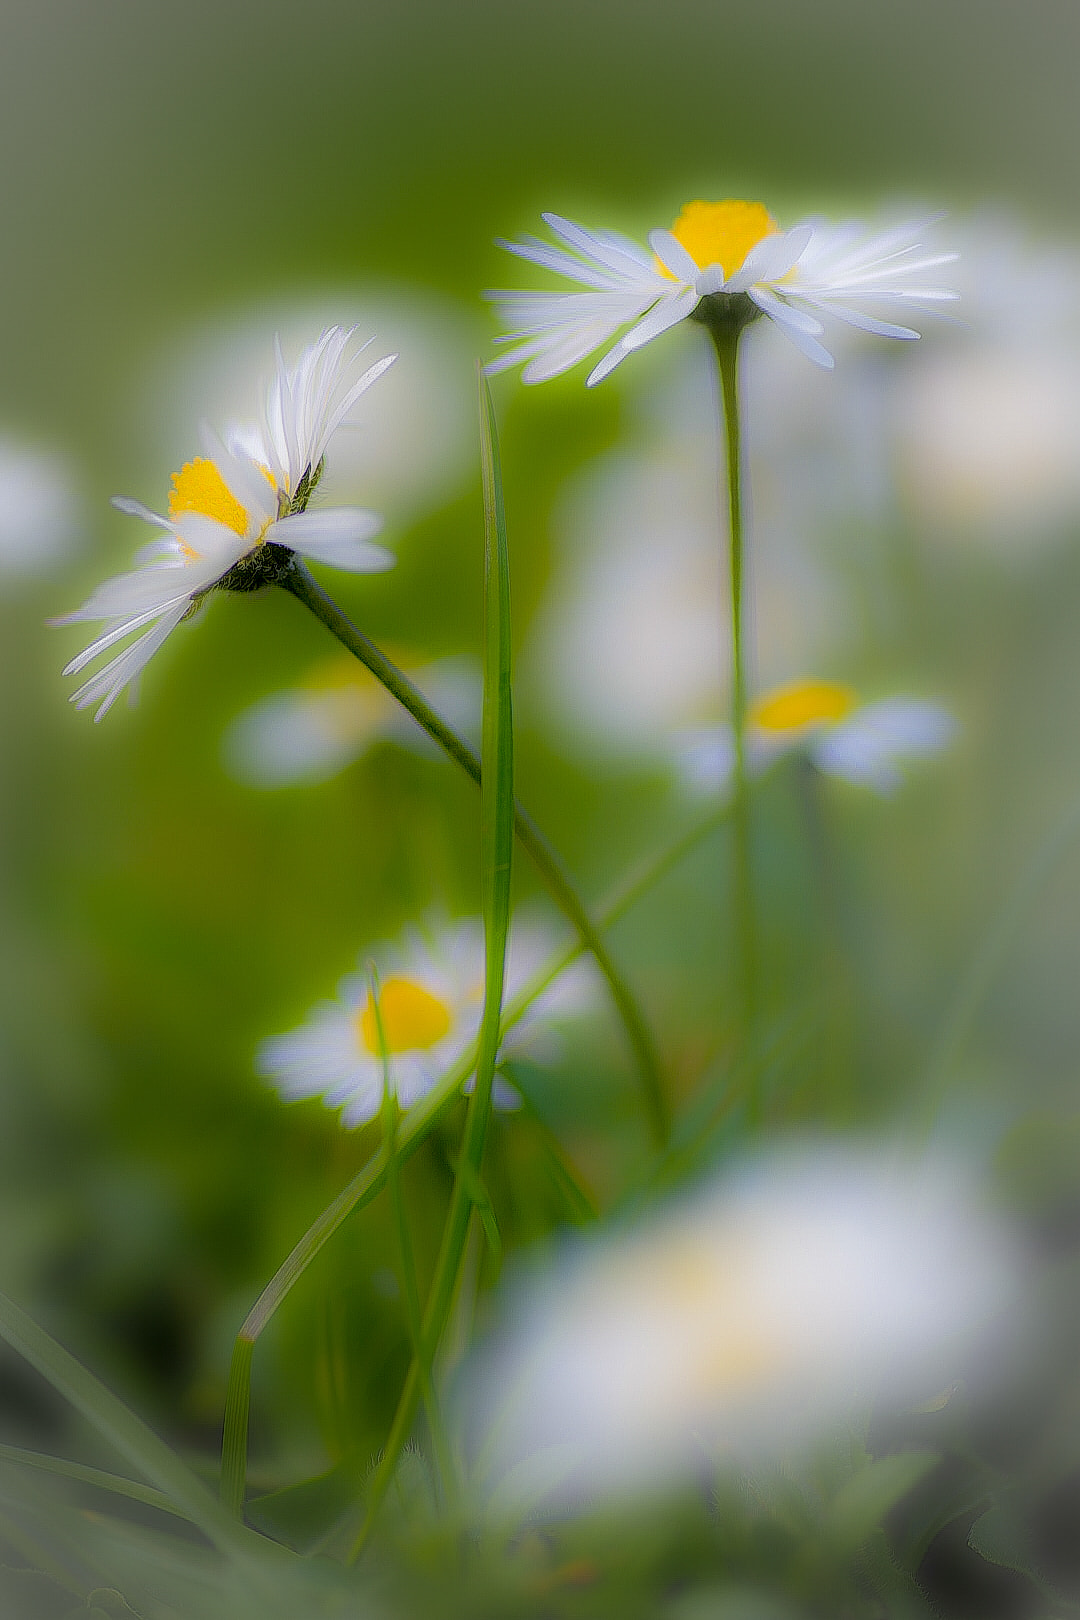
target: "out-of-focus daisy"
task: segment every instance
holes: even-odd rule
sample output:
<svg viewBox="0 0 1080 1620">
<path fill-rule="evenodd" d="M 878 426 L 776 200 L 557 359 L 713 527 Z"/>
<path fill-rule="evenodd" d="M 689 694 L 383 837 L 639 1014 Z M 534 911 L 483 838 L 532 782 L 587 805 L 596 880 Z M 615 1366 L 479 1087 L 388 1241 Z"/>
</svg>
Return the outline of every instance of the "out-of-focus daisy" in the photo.
<svg viewBox="0 0 1080 1620">
<path fill-rule="evenodd" d="M 0 437 L 0 576 L 11 579 L 29 578 L 45 573 L 67 559 L 76 548 L 81 524 L 81 502 L 72 468 L 58 451 L 5 436 Z"/>
<path fill-rule="evenodd" d="M 935 755 L 947 747 L 956 733 L 956 720 L 943 705 L 901 696 L 863 703 L 851 687 L 832 681 L 807 680 L 791 683 L 765 694 L 749 710 L 746 743 L 750 769 L 760 771 L 781 754 L 799 750 L 823 773 L 888 794 L 901 785 L 903 764 Z M 730 727 L 720 726 L 686 734 L 680 741 L 680 763 L 684 778 L 695 787 L 715 795 L 731 785 L 734 767 L 734 743 Z"/>
<path fill-rule="evenodd" d="M 886 401 L 885 436 L 905 507 L 930 539 L 978 540 L 1020 555 L 1044 538 L 1073 533 L 1080 504 L 1080 255 L 1073 244 L 1032 241 L 1015 219 L 983 216 L 961 232 L 962 261 L 960 281 L 967 323 L 943 332 L 919 368 L 900 368 L 894 376 L 870 375 L 864 394 L 873 386 Z"/>
<path fill-rule="evenodd" d="M 527 701 L 532 690 L 571 747 L 617 759 L 663 762 L 669 757 L 671 732 L 719 718 L 730 653 L 730 628 L 716 616 L 728 585 L 720 554 L 717 510 L 718 454 L 711 414 L 715 387 L 706 352 L 670 350 L 627 379 L 629 419 L 620 446 L 583 466 L 562 490 L 552 517 L 557 560 L 519 665 L 518 694 Z M 835 395 L 837 380 L 803 363 L 787 345 L 761 344 L 760 365 L 746 367 L 752 407 L 746 437 L 756 520 L 750 583 L 754 612 L 754 664 L 765 684 L 782 678 L 793 666 L 812 667 L 844 657 L 854 616 L 846 572 L 828 566 L 830 540 L 815 526 L 822 492 L 830 496 L 834 515 L 844 486 L 844 462 L 835 452 L 826 462 L 818 443 L 778 442 L 771 429 L 781 411 L 788 422 L 817 421 L 823 396 Z M 759 385 L 779 371 L 805 411 L 793 409 L 790 389 L 778 388 L 759 403 Z M 806 472 L 821 469 L 822 490 L 807 500 Z"/>
<path fill-rule="evenodd" d="M 369 543 L 382 524 L 376 513 L 358 508 L 307 509 L 331 437 L 357 399 L 393 363 L 393 354 L 378 361 L 350 382 L 349 332 L 331 327 L 289 368 L 281 355 L 267 401 L 264 425 L 229 429 L 226 444 L 207 427 L 202 428 L 203 452 L 173 475 L 167 514 L 156 513 L 135 500 L 117 498 L 113 503 L 122 511 L 140 517 L 164 532 L 138 555 L 144 566 L 104 582 L 80 608 L 55 623 L 106 620 L 105 631 L 65 667 L 65 674 L 77 673 L 137 630 L 144 632 L 80 687 L 71 698 L 80 708 L 97 703 L 99 721 L 167 637 L 213 587 L 244 591 L 276 581 L 290 567 L 293 553 L 353 572 L 381 571 L 393 565 L 393 555 Z"/>
<path fill-rule="evenodd" d="M 223 741 L 224 756 L 233 775 L 250 786 L 265 788 L 325 780 L 361 756 L 377 741 L 389 740 L 410 750 L 435 756 L 439 751 L 408 713 L 397 704 L 367 670 L 350 657 L 342 656 L 318 665 L 300 687 L 268 696 L 239 715 L 229 728 Z M 395 656 L 395 662 L 417 683 L 436 709 L 456 730 L 470 736 L 476 734 L 481 704 L 481 678 L 474 662 L 467 658 L 447 658 L 421 663 L 410 657 Z"/>
<path fill-rule="evenodd" d="M 379 977 L 379 1009 L 395 1093 L 402 1109 L 410 1107 L 467 1051 L 478 1035 L 482 1010 L 484 970 L 483 927 L 477 918 L 425 933 L 411 929 L 400 943 L 379 946 L 363 955 L 375 962 Z M 340 1108 L 343 1126 L 361 1125 L 379 1113 L 385 1078 L 369 976 L 361 972 L 342 980 L 336 1001 L 320 1004 L 301 1028 L 262 1043 L 255 1063 L 259 1073 L 271 1079 L 285 1100 L 319 1097 L 328 1108 Z M 572 1016 L 591 1004 L 594 989 L 588 966 L 583 963 L 554 982 L 513 1029 L 514 1045 L 533 1034 L 538 1020 Z M 506 995 L 508 1001 L 543 964 L 554 945 L 546 929 L 515 920 L 509 936 Z M 498 1078 L 493 1095 L 496 1106 L 514 1108 L 521 1102 L 513 1088 Z"/>
<path fill-rule="evenodd" d="M 958 1375 L 979 1376 L 978 1356 L 999 1313 L 1014 1307 L 1017 1282 L 1012 1242 L 966 1191 L 956 1168 L 895 1164 L 850 1150 L 820 1148 L 782 1154 L 734 1175 L 675 1210 L 579 1248 L 512 1298 L 505 1330 L 474 1362 L 465 1398 L 484 1487 L 498 1513 L 510 1497 L 546 1481 L 548 1511 L 578 1505 L 584 1493 L 651 1491 L 708 1466 L 745 1466 L 798 1449 L 872 1398 L 906 1402 L 926 1399 Z"/>
<path fill-rule="evenodd" d="M 834 360 L 820 340 L 825 333 L 822 315 L 878 335 L 911 340 L 920 335 L 911 327 L 875 314 L 925 312 L 957 297 L 954 291 L 923 279 L 926 273 L 954 260 L 955 254 L 922 252 L 923 235 L 936 216 L 868 235 L 858 222 L 832 224 L 815 217 L 783 231 L 762 203 L 732 200 L 687 203 L 670 230 L 652 230 L 647 248 L 612 231 L 592 231 L 549 212 L 542 216 L 561 245 L 553 246 L 531 237 L 519 242 L 499 241 L 509 251 L 586 289 L 574 292 L 500 291 L 489 293 L 510 330 L 499 340 L 511 346 L 486 369 L 492 373 L 522 363 L 524 382 L 539 382 L 559 374 L 610 342 L 627 327 L 588 376 L 589 386 L 601 381 L 629 354 L 688 317 L 714 328 L 737 329 L 766 314 L 806 356 L 829 369 Z"/>
</svg>

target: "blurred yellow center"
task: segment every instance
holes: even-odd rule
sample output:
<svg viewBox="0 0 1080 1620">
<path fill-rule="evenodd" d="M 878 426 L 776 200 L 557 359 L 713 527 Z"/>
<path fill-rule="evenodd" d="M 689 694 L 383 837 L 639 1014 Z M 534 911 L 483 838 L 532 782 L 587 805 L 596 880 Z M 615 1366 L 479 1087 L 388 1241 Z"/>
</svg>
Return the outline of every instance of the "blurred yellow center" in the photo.
<svg viewBox="0 0 1080 1620">
<path fill-rule="evenodd" d="M 818 724 L 839 721 L 850 713 L 858 701 L 856 693 L 845 684 L 823 681 L 807 681 L 789 684 L 765 695 L 750 709 L 749 721 L 759 729 L 770 732 L 792 731 Z"/>
<path fill-rule="evenodd" d="M 169 516 L 174 519 L 185 513 L 197 513 L 219 522 L 242 537 L 247 533 L 248 513 L 228 489 L 215 463 L 207 458 L 195 458 L 173 475 L 169 499 Z"/>
<path fill-rule="evenodd" d="M 779 225 L 762 203 L 734 199 L 711 203 L 699 200 L 686 203 L 670 231 L 702 271 L 715 263 L 722 266 L 725 277 L 730 277 L 741 267 L 750 251 L 760 241 L 778 231 Z M 675 279 L 657 259 L 657 269 L 670 279 Z"/>
<path fill-rule="evenodd" d="M 445 1003 L 414 981 L 404 978 L 389 978 L 381 986 L 378 1006 L 386 1048 L 390 1054 L 433 1047 L 449 1032 L 452 1020 L 450 1010 Z M 374 1004 L 370 994 L 357 1021 L 361 1039 L 369 1052 L 378 1056 L 381 1050 Z"/>
</svg>

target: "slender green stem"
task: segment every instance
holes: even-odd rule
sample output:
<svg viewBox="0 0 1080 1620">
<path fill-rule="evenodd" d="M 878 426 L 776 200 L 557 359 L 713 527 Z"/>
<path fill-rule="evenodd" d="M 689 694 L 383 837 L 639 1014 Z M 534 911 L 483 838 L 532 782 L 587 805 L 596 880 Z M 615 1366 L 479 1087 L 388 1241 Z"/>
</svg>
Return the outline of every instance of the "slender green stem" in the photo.
<svg viewBox="0 0 1080 1620">
<path fill-rule="evenodd" d="M 222 1500 L 239 1517 L 244 1495 L 252 1359 L 255 1343 L 305 1271 L 349 1215 L 368 1204 L 385 1186 L 388 1165 L 384 1144 L 309 1227 L 262 1290 L 239 1330 L 233 1349 L 227 1390 L 222 1451 Z M 693 824 L 621 884 L 599 910 L 599 927 L 611 928 L 666 876 L 730 818 L 730 806 L 721 805 Z M 397 1135 L 397 1157 L 401 1164 L 416 1151 L 457 1100 L 461 1088 L 476 1066 L 477 1053 L 475 1043 L 402 1118 Z M 554 956 L 503 1009 L 502 1026 L 503 1036 L 518 1022 L 546 989 L 584 954 L 585 944 L 580 939 Z"/>
<path fill-rule="evenodd" d="M 386 1182 L 398 1253 L 398 1268 L 413 1358 L 417 1365 L 420 1388 L 436 1463 L 445 1500 L 450 1502 L 456 1493 L 456 1473 L 434 1384 L 431 1362 L 424 1354 L 420 1298 L 413 1250 L 401 1185 L 401 1167 L 397 1147 L 397 1133 L 400 1111 L 394 1086 L 383 1021 L 377 969 L 371 961 L 368 966 L 371 1003 L 383 1073 L 383 1094 L 381 1114 L 386 1162 Z"/>
<path fill-rule="evenodd" d="M 748 775 L 746 767 L 745 738 L 747 694 L 744 634 L 744 537 L 742 483 L 742 462 L 738 376 L 740 328 L 710 328 L 718 358 L 724 434 L 729 540 L 731 636 L 731 692 L 734 753 L 733 809 L 734 877 L 733 906 L 735 929 L 741 1044 L 748 1042 L 755 1018 L 757 995 L 757 946 L 753 894 Z M 760 1091 L 755 1086 L 747 1101 L 748 1114 L 753 1124 L 760 1124 L 762 1109 Z"/>
<path fill-rule="evenodd" d="M 422 1367 L 435 1359 L 449 1319 L 478 1194 L 486 1201 L 481 1179 L 484 1149 L 492 1107 L 492 1090 L 500 1042 L 515 826 L 513 779 L 513 730 L 510 673 L 511 658 L 509 561 L 493 407 L 484 376 L 478 370 L 485 505 L 485 613 L 481 812 L 481 867 L 485 948 L 484 1004 L 479 1033 L 475 1082 L 467 1109 L 464 1133 L 444 1234 L 417 1348 L 394 1420 L 391 1435 L 368 1492 L 366 1517 L 351 1552 L 351 1562 L 361 1554 L 395 1471 L 402 1444 L 412 1422 Z"/>
<path fill-rule="evenodd" d="M 638 1003 L 549 842 L 524 809 L 515 804 L 514 826 L 517 839 L 529 854 L 551 894 L 597 962 L 625 1028 L 628 1039 L 637 1060 L 651 1129 L 658 1146 L 667 1141 L 669 1122 L 660 1065 L 652 1037 Z M 299 561 L 281 581 L 382 684 L 460 768 L 478 785 L 481 779 L 481 762 L 475 750 L 438 716 L 412 682 L 353 624 Z"/>
</svg>

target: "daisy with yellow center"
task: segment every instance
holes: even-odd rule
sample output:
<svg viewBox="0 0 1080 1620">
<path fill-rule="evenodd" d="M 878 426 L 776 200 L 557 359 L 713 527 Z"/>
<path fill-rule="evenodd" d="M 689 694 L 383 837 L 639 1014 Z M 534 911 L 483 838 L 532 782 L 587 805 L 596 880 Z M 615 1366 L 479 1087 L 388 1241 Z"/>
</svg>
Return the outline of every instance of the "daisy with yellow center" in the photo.
<svg viewBox="0 0 1080 1620">
<path fill-rule="evenodd" d="M 868 235 L 858 223 L 831 224 L 814 217 L 784 231 L 762 202 L 727 199 L 719 202 L 691 201 L 669 229 L 650 232 L 648 249 L 615 232 L 590 230 L 549 212 L 542 216 L 560 243 L 555 247 L 535 238 L 499 243 L 511 253 L 567 278 L 584 290 L 572 292 L 499 291 L 488 293 L 509 329 L 498 341 L 511 347 L 487 367 L 490 374 L 523 363 L 523 381 L 538 382 L 560 374 L 622 334 L 587 377 L 589 386 L 601 381 L 627 355 L 688 317 L 714 328 L 740 327 L 765 314 L 812 360 L 827 368 L 834 363 L 823 343 L 823 314 L 878 335 L 910 340 L 919 332 L 873 311 L 924 312 L 958 296 L 951 290 L 922 280 L 925 272 L 956 259 L 953 253 L 923 253 L 920 244 L 929 219 Z"/>
<path fill-rule="evenodd" d="M 247 591 L 285 577 L 295 554 L 353 572 L 379 572 L 393 565 L 393 555 L 369 543 L 382 525 L 376 513 L 357 508 L 306 510 L 330 437 L 357 398 L 393 362 L 394 355 L 379 361 L 348 387 L 344 380 L 350 333 L 334 327 L 306 350 L 295 368 L 288 369 L 278 351 L 277 373 L 268 395 L 265 433 L 231 429 L 227 445 L 204 427 L 202 452 L 174 474 L 165 515 L 130 499 L 116 498 L 117 509 L 153 524 L 161 533 L 137 558 L 144 566 L 106 581 L 78 609 L 55 623 L 105 620 L 105 631 L 65 667 L 65 674 L 77 674 L 111 647 L 143 632 L 72 694 L 78 708 L 96 704 L 99 721 L 174 629 L 213 587 Z"/>
<path fill-rule="evenodd" d="M 319 1097 L 328 1108 L 341 1109 L 342 1125 L 353 1128 L 375 1118 L 381 1108 L 385 1072 L 378 1034 L 381 1023 L 392 1084 L 401 1109 L 410 1108 L 468 1050 L 477 1037 L 482 1012 L 484 948 L 482 923 L 475 917 L 444 927 L 409 931 L 401 943 L 378 946 L 364 957 L 375 961 L 379 982 L 378 1019 L 372 1001 L 371 978 L 366 970 L 349 976 L 339 986 L 337 1000 L 318 1005 L 301 1028 L 263 1042 L 256 1059 L 257 1072 L 270 1079 L 285 1100 Z M 578 969 L 559 978 L 514 1027 L 514 1045 L 535 1035 L 537 1020 L 576 1016 L 595 1003 L 595 988 L 588 969 Z M 555 944 L 544 927 L 517 918 L 510 934 L 507 973 L 507 999 L 517 993 L 549 956 Z M 498 1079 L 492 1097 L 499 1108 L 519 1107 L 520 1097 L 503 1081 Z"/>
<path fill-rule="evenodd" d="M 746 743 L 750 771 L 761 771 L 782 754 L 800 750 L 820 772 L 889 795 L 902 783 L 903 765 L 943 752 L 956 734 L 956 720 L 941 704 L 899 696 L 865 703 L 849 685 L 825 680 L 795 681 L 767 692 L 748 708 Z M 730 727 L 720 726 L 684 735 L 680 750 L 682 775 L 692 787 L 712 793 L 730 789 L 734 767 L 734 741 Z"/>
</svg>

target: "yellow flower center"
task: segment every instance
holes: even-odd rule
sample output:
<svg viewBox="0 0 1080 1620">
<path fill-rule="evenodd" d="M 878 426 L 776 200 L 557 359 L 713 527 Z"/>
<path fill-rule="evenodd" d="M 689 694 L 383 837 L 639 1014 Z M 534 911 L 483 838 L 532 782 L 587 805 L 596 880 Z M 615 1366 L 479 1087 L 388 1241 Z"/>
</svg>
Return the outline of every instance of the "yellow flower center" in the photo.
<svg viewBox="0 0 1080 1620">
<path fill-rule="evenodd" d="M 715 264 L 721 265 L 726 279 L 734 274 L 743 264 L 750 251 L 760 241 L 780 230 L 777 222 L 762 203 L 733 199 L 717 202 L 693 201 L 686 204 L 671 228 L 671 233 L 686 250 L 701 271 Z M 657 259 L 657 269 L 670 279 L 675 279 Z"/>
<path fill-rule="evenodd" d="M 169 516 L 174 519 L 185 513 L 198 513 L 219 522 L 242 537 L 246 535 L 248 526 L 248 513 L 230 492 L 220 472 L 214 462 L 205 458 L 195 458 L 173 475 L 169 499 Z"/>
<path fill-rule="evenodd" d="M 378 1008 L 387 1051 L 391 1054 L 432 1048 L 450 1031 L 452 1021 L 450 1008 L 441 1000 L 413 980 L 399 977 L 387 979 L 381 986 Z M 357 1028 L 363 1044 L 374 1056 L 381 1052 L 373 998 L 369 995 L 357 1019 Z"/>
<path fill-rule="evenodd" d="M 857 704 L 858 698 L 853 689 L 840 683 L 810 680 L 786 685 L 767 694 L 752 706 L 748 717 L 750 722 L 760 730 L 773 733 L 796 731 L 820 724 L 837 722 L 847 716 Z"/>
</svg>

